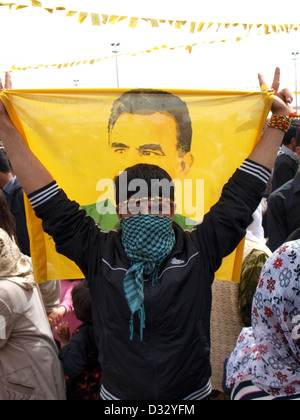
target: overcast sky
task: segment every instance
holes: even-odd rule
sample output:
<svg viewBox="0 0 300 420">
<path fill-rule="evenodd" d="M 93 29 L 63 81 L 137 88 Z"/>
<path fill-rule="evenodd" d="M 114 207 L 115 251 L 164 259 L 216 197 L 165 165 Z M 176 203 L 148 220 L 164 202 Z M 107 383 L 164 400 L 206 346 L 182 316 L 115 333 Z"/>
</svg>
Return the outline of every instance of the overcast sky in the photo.
<svg viewBox="0 0 300 420">
<path fill-rule="evenodd" d="M 65 12 L 58 12 L 51 14 L 40 8 L 29 7 L 18 11 L 0 6 L 0 25 L 1 45 L 0 74 L 14 66 L 26 67 L 41 64 L 54 64 L 102 58 L 101 62 L 93 65 L 88 64 L 58 69 L 54 67 L 48 69 L 17 71 L 12 72 L 13 84 L 15 89 L 52 88 L 71 88 L 76 85 L 82 88 L 116 88 L 116 62 L 112 55 L 111 43 L 120 42 L 118 62 L 120 88 L 145 87 L 196 89 L 239 89 L 254 90 L 258 88 L 257 77 L 258 70 L 263 72 L 268 80 L 272 79 L 273 69 L 278 65 L 282 70 L 282 83 L 293 90 L 295 85 L 295 63 L 292 59 L 292 51 L 300 51 L 300 31 L 287 34 L 257 35 L 257 30 L 245 31 L 241 28 L 225 31 L 206 31 L 190 34 L 188 24 L 184 29 L 178 30 L 168 24 L 161 25 L 157 28 L 152 28 L 149 22 L 140 21 L 135 29 L 128 28 L 128 20 L 114 25 L 91 26 L 90 17 L 82 24 L 77 23 L 79 17 L 65 18 Z M 65 6 L 67 10 L 73 10 L 130 16 L 203 22 L 260 23 L 298 23 L 300 14 L 300 0 L 287 2 L 263 0 L 259 1 L 229 0 L 208 1 L 196 0 L 185 1 L 167 0 L 153 1 L 95 0 L 41 0 L 43 7 Z M 171 50 L 163 49 L 149 53 L 140 53 L 164 44 L 171 48 L 193 44 L 197 43 L 190 55 L 184 47 Z M 28 0 L 16 0 L 16 4 L 29 4 Z M 241 35 L 243 39 L 239 42 L 229 39 Z M 297 66 L 300 75 L 300 59 Z M 214 44 L 205 43 L 216 39 Z M 138 53 L 133 56 L 125 53 Z M 219 41 L 226 38 L 226 42 Z"/>
</svg>

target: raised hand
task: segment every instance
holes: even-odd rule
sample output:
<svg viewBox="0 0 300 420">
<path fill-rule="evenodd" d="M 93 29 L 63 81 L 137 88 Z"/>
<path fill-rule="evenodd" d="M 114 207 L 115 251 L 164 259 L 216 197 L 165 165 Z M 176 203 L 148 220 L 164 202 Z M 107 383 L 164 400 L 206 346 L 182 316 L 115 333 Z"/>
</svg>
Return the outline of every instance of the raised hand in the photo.
<svg viewBox="0 0 300 420">
<path fill-rule="evenodd" d="M 266 91 L 274 93 L 274 100 L 272 105 L 271 110 L 273 114 L 285 115 L 289 115 L 291 112 L 290 104 L 292 103 L 293 99 L 291 92 L 286 88 L 285 88 L 280 91 L 280 68 L 276 68 L 272 85 L 270 90 L 265 81 L 264 76 L 259 72 L 258 77 L 259 81 L 262 91 Z"/>
</svg>

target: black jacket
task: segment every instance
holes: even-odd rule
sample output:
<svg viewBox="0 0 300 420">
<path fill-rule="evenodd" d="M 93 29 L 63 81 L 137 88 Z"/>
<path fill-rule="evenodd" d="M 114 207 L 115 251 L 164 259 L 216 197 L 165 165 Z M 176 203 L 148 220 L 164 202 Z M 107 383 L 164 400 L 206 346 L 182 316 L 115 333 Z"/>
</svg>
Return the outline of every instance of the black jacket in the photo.
<svg viewBox="0 0 300 420">
<path fill-rule="evenodd" d="M 282 154 L 278 156 L 275 163 L 272 184 L 272 192 L 275 191 L 286 183 L 294 178 L 299 168 L 299 163 L 286 154 L 282 153 Z"/>
<path fill-rule="evenodd" d="M 300 227 L 300 174 L 298 171 L 295 177 L 270 195 L 268 201 L 268 209 L 267 213 L 268 219 L 268 230 L 269 240 L 268 247 L 274 252 L 279 247 L 286 242 L 288 236 Z"/>
<path fill-rule="evenodd" d="M 211 288 L 215 272 L 220 266 L 223 258 L 232 252 L 243 238 L 247 227 L 252 221 L 252 215 L 258 206 L 265 189 L 265 183 L 249 173 L 239 170 L 225 187 L 220 200 L 205 217 L 203 223 L 189 232 L 175 225 L 176 244 L 171 254 L 162 265 L 157 285 L 153 288 L 150 281 L 146 277 L 144 286 L 145 300 L 146 326 L 142 343 L 139 334 L 139 319 L 135 319 L 135 332 L 133 342 L 129 338 L 129 328 L 130 312 L 123 290 L 124 277 L 131 264 L 124 251 L 119 231 L 104 232 L 95 223 L 75 202 L 69 201 L 62 191 L 45 203 L 35 208 L 37 216 L 43 219 L 43 229 L 53 237 L 58 251 L 77 263 L 88 280 L 92 298 L 94 328 L 99 350 L 99 361 L 103 370 L 103 385 L 108 391 L 119 399 L 136 400 L 181 399 L 206 385 L 211 375 L 210 358 L 210 320 L 212 293 Z"/>
</svg>

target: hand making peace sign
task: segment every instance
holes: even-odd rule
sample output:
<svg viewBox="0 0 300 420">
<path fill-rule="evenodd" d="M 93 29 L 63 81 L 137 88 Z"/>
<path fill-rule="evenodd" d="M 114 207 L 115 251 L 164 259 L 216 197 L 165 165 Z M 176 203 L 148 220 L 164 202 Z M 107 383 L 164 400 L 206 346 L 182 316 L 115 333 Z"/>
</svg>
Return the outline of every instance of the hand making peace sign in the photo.
<svg viewBox="0 0 300 420">
<path fill-rule="evenodd" d="M 274 100 L 272 105 L 271 110 L 273 114 L 285 115 L 289 115 L 291 113 L 290 104 L 292 103 L 293 99 L 291 92 L 286 88 L 280 91 L 279 92 L 280 86 L 280 68 L 276 67 L 273 82 L 271 89 L 269 89 L 262 74 L 260 72 L 258 75 L 260 86 L 263 91 L 274 92 Z"/>
</svg>

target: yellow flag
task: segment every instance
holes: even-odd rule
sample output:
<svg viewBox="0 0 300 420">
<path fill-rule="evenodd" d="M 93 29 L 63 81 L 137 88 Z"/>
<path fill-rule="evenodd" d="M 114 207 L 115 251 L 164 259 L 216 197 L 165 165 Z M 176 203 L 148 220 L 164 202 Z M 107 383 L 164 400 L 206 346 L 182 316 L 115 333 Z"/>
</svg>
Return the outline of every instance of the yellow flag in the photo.
<svg viewBox="0 0 300 420">
<path fill-rule="evenodd" d="M 119 18 L 120 17 L 116 15 L 112 15 L 109 17 L 109 21 L 107 21 L 113 25 L 116 23 L 117 23 L 117 22 Z"/>
<path fill-rule="evenodd" d="M 40 1 L 36 0 L 31 0 L 32 6 L 37 7 L 41 7 L 42 5 L 42 3 Z"/>
<path fill-rule="evenodd" d="M 86 18 L 87 18 L 88 14 L 87 12 L 79 12 L 79 17 L 78 21 L 79 23 L 83 23 Z"/>
<path fill-rule="evenodd" d="M 151 163 L 164 168 L 175 181 L 177 210 L 176 221 L 183 227 L 190 227 L 202 221 L 204 214 L 218 201 L 224 184 L 248 156 L 259 139 L 272 102 L 272 95 L 264 92 L 194 91 L 169 91 L 184 107 L 186 120 L 192 122 L 192 134 L 178 138 L 176 133 L 179 129 L 171 116 L 157 113 L 150 115 L 123 114 L 116 122 L 113 108 L 122 94 L 126 93 L 129 98 L 140 93 L 129 93 L 125 90 L 74 90 L 3 91 L 0 96 L 16 126 L 31 149 L 50 172 L 71 200 L 76 200 L 105 230 L 116 227 L 118 220 L 114 204 L 113 180 L 119 172 L 138 163 Z M 77 266 L 66 258 L 56 253 L 53 240 L 45 234 L 27 199 L 26 208 L 32 258 L 36 281 L 82 278 L 82 274 Z M 225 259 L 215 278 L 224 280 L 239 281 L 242 250 L 241 245 L 233 254 Z M 140 126 L 141 117 L 149 124 L 148 131 L 154 134 L 145 145 L 145 133 Z M 160 120 L 161 115 L 167 118 L 167 137 L 163 139 Z M 108 132 L 108 121 L 113 122 Z"/>
<path fill-rule="evenodd" d="M 138 22 L 138 18 L 136 17 L 132 17 L 130 20 L 129 26 L 130 28 L 134 28 L 136 27 Z"/>
<path fill-rule="evenodd" d="M 72 17 L 78 13 L 77 11 L 68 11 L 68 14 L 67 12 L 66 17 Z"/>
<path fill-rule="evenodd" d="M 100 26 L 100 17 L 98 13 L 91 13 L 92 25 L 99 26 Z"/>
</svg>

